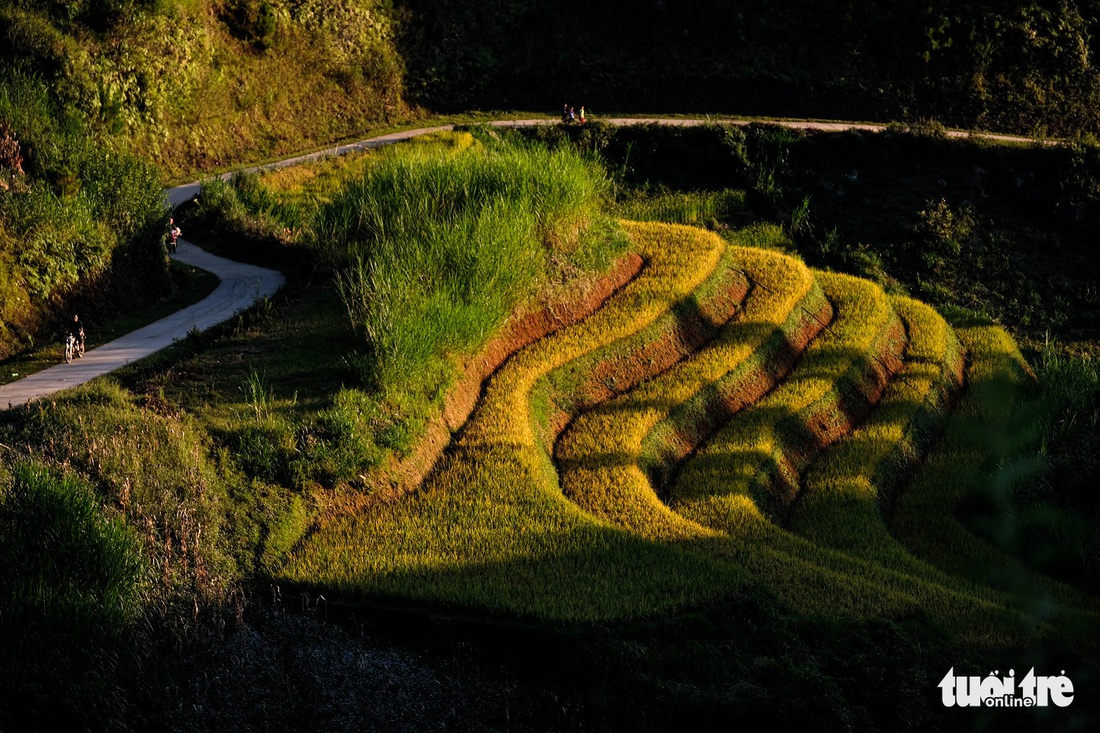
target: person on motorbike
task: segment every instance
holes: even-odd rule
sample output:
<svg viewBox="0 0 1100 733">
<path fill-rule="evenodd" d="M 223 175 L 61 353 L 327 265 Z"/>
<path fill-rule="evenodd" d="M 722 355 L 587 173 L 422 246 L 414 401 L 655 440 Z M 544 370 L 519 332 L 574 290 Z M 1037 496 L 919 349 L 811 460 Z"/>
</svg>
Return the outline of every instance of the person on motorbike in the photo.
<svg viewBox="0 0 1100 733">
<path fill-rule="evenodd" d="M 173 254 L 176 250 L 178 245 L 177 241 L 182 233 L 180 228 L 174 223 L 174 219 L 170 217 L 169 222 L 170 229 L 169 234 L 170 241 L 169 250 Z"/>
<path fill-rule="evenodd" d="M 80 319 L 78 314 L 74 314 L 72 321 L 68 323 L 67 334 L 72 335 L 75 340 L 76 347 L 75 351 L 78 358 L 83 357 L 85 338 L 85 332 L 82 321 Z"/>
</svg>

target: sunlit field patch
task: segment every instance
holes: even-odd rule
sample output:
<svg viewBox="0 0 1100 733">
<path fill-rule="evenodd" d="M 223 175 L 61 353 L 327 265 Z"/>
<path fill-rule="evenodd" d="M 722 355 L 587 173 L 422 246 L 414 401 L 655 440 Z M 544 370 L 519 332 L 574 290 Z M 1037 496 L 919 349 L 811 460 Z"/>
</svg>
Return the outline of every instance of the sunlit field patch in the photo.
<svg viewBox="0 0 1100 733">
<path fill-rule="evenodd" d="M 725 246 L 718 238 L 688 228 L 629 223 L 627 230 L 647 265 L 639 276 L 589 319 L 554 334 L 517 353 L 488 383 L 481 402 L 438 470 L 412 499 L 334 524 L 312 536 L 286 566 L 284 578 L 301 583 L 321 583 L 358 595 L 414 597 L 554 618 L 588 619 L 642 615 L 711 598 L 737 585 L 742 574 L 734 568 L 631 535 L 584 512 L 562 496 L 547 446 L 539 444 L 529 404 L 533 385 L 557 366 L 643 329 L 702 282 L 721 259 Z"/>
</svg>

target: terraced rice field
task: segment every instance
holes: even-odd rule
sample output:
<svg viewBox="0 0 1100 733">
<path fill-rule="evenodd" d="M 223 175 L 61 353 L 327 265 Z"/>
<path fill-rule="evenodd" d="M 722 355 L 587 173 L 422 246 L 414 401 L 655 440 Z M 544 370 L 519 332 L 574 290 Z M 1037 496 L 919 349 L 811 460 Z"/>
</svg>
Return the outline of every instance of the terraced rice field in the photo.
<svg viewBox="0 0 1100 733">
<path fill-rule="evenodd" d="M 336 591 L 348 598 L 412 600 L 557 620 L 603 620 L 643 616 L 706 603 L 760 582 L 797 611 L 861 618 L 924 613 L 957 636 L 978 643 L 1014 643 L 1022 632 L 1058 635 L 1060 626 L 1034 614 L 1034 598 L 1049 598 L 1059 613 L 1092 623 L 1095 602 L 1058 583 L 1018 568 L 1012 577 L 1029 579 L 1027 593 L 998 580 L 1010 561 L 958 523 L 953 511 L 967 487 L 988 479 L 996 452 L 989 426 L 1011 422 L 1015 394 L 1032 376 L 1007 333 L 987 323 L 947 323 L 936 311 L 911 299 L 888 295 L 870 281 L 813 270 L 777 249 L 785 235 L 769 225 L 739 231 L 733 245 L 704 230 L 664 224 L 623 223 L 644 266 L 593 313 L 519 349 L 486 378 L 477 404 L 417 491 L 318 527 L 281 570 L 284 582 Z"/>
</svg>

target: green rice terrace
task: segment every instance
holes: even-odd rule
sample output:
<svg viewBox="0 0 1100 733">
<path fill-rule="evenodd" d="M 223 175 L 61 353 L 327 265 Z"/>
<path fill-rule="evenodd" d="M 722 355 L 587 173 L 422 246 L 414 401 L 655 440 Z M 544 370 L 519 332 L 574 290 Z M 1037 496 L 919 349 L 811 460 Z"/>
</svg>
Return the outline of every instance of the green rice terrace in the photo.
<svg viewBox="0 0 1100 733">
<path fill-rule="evenodd" d="M 1096 381 L 1087 301 L 1063 322 L 1087 325 L 1067 347 L 1029 327 L 1045 322 L 1035 300 L 1009 301 L 1008 269 L 962 262 L 1014 225 L 929 195 L 898 248 L 875 250 L 896 220 L 864 193 L 857 206 L 827 194 L 855 182 L 834 146 L 863 146 L 866 157 L 922 177 L 898 161 L 1058 154 L 898 131 L 811 136 L 766 126 L 612 130 L 595 124 L 585 129 L 471 130 L 432 134 L 379 151 L 204 184 L 200 195 L 174 212 L 200 246 L 285 271 L 288 289 L 209 334 L 192 334 L 168 351 L 78 389 L 0 415 L 0 530 L 28 541 L 0 545 L 4 567 L 24 568 L 0 624 L 35 629 L 7 654 L 33 671 L 13 685 L 30 707 L 47 699 L 59 680 L 74 691 L 55 719 L 181 730 L 352 726 L 373 710 L 376 729 L 545 730 L 718 730 L 739 715 L 835 730 L 917 730 L 1095 724 L 1100 615 L 1096 501 L 1067 476 L 1095 470 Z M 1022 711 L 945 709 L 937 685 L 951 667 L 983 674 L 1011 667 L 1073 678 L 1076 707 Z M 39 538 L 61 536 L 82 570 L 63 585 Z M 385 674 L 365 671 L 364 632 L 426 656 L 390 650 Z M 421 703 L 364 696 L 398 680 L 424 691 Z M 946 162 L 933 190 L 961 185 Z M 126 639 L 130 633 L 160 650 L 142 657 Z M 866 244 L 844 246 L 844 215 Z M 799 179 L 800 152 L 812 146 L 813 171 Z M 234 636 L 234 617 L 255 631 Z M 49 613 L 33 597 L 48 591 Z"/>
</svg>

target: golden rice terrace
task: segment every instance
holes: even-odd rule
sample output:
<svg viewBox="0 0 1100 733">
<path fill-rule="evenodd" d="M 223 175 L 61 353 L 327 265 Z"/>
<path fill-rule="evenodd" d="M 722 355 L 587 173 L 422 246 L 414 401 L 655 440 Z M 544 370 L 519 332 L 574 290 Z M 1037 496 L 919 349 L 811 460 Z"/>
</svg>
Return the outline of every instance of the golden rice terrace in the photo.
<svg viewBox="0 0 1100 733">
<path fill-rule="evenodd" d="M 596 621 L 648 616 L 704 604 L 759 582 L 801 612 L 854 618 L 897 617 L 920 611 L 957 638 L 979 645 L 1013 644 L 1025 633 L 1060 639 L 1079 623 L 1096 624 L 1095 601 L 1067 586 L 1032 572 L 980 539 L 955 518 L 960 495 L 997 460 L 988 427 L 1012 422 L 1018 393 L 1033 377 L 1012 339 L 1001 328 L 979 321 L 948 323 L 932 308 L 854 277 L 815 271 L 776 249 L 785 235 L 770 225 L 742 229 L 731 244 L 702 229 L 663 224 L 625 223 L 633 250 L 581 319 L 558 319 L 561 326 L 518 348 L 482 382 L 480 397 L 417 489 L 327 521 L 296 549 L 279 574 L 281 581 L 354 600 L 411 601 L 555 620 Z M 1039 619 L 1033 611 L 1037 593 L 1059 615 Z"/>
</svg>

